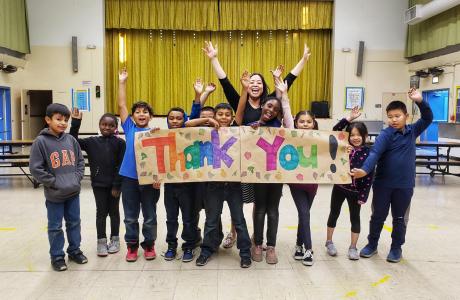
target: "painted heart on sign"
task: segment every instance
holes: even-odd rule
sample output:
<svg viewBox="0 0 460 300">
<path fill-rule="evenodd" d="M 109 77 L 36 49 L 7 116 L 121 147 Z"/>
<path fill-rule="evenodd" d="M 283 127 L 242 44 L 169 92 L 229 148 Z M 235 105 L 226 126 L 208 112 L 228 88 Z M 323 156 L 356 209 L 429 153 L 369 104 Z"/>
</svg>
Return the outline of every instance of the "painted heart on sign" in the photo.
<svg viewBox="0 0 460 300">
<path fill-rule="evenodd" d="M 303 174 L 297 174 L 296 176 L 297 180 L 302 181 L 303 181 L 304 177 Z"/>
<path fill-rule="evenodd" d="M 317 172 L 313 172 L 313 177 L 316 181 L 317 180 L 318 174 Z"/>
<path fill-rule="evenodd" d="M 251 152 L 248 151 L 244 153 L 244 157 L 248 160 L 250 160 L 252 156 Z"/>
</svg>

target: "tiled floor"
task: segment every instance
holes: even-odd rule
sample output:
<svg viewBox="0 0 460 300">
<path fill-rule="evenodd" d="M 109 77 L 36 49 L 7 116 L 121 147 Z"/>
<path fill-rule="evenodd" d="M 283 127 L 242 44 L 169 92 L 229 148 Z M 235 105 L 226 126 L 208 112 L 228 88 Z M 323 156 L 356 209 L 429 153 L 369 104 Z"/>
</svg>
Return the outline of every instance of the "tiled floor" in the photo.
<svg viewBox="0 0 460 300">
<path fill-rule="evenodd" d="M 331 186 L 321 186 L 312 208 L 312 224 L 315 264 L 311 267 L 306 267 L 292 258 L 292 249 L 295 239 L 297 220 L 296 210 L 287 188 L 285 189 L 280 209 L 280 222 L 278 240 L 279 263 L 273 267 L 264 262 L 256 263 L 249 269 L 240 269 L 237 249 L 221 250 L 206 266 L 198 268 L 194 263 L 183 263 L 179 261 L 166 262 L 159 256 L 156 260 L 148 262 L 141 257 L 136 263 L 124 262 L 125 249 L 119 253 L 105 258 L 98 258 L 95 253 L 95 206 L 89 182 L 85 179 L 81 196 L 82 248 L 89 258 L 89 263 L 82 266 L 70 263 L 68 271 L 60 273 L 52 271 L 49 264 L 46 219 L 42 188 L 34 190 L 25 178 L 0 178 L 0 298 L 77 299 L 81 298 L 102 299 L 265 299 L 460 299 L 460 286 L 457 281 L 460 271 L 460 259 L 457 251 L 460 244 L 460 178 L 446 176 L 444 184 L 440 177 L 419 176 L 417 180 L 417 185 L 413 199 L 403 262 L 391 265 L 385 261 L 390 242 L 391 222 L 387 221 L 382 237 L 378 255 L 370 259 L 362 259 L 356 262 L 349 261 L 346 256 L 349 240 L 348 208 L 344 205 L 335 236 L 335 242 L 339 251 L 338 257 L 332 258 L 327 256 L 324 249 L 325 233 Z M 165 251 L 165 215 L 162 198 L 159 203 L 157 252 Z M 364 246 L 371 206 L 367 203 L 362 210 L 362 237 L 359 242 L 360 247 Z M 229 228 L 229 215 L 226 207 L 223 218 L 225 228 Z M 251 206 L 245 206 L 246 219 L 251 221 Z M 252 232 L 252 225 L 249 221 L 248 227 Z"/>
</svg>

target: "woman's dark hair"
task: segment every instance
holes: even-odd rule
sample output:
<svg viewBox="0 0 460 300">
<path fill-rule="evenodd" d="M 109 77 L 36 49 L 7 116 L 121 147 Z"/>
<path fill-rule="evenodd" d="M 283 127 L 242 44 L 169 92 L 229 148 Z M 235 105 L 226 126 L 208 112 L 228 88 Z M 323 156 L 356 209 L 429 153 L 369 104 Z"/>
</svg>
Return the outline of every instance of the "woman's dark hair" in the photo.
<svg viewBox="0 0 460 300">
<path fill-rule="evenodd" d="M 299 111 L 296 115 L 294 119 L 294 128 L 297 128 L 297 122 L 300 117 L 304 115 L 307 115 L 311 117 L 313 121 L 314 126 L 313 129 L 318 130 L 318 122 L 316 120 L 314 115 L 311 111 L 307 110 L 302 110 L 304 111 Z"/>
<path fill-rule="evenodd" d="M 182 108 L 178 107 L 174 107 L 172 108 L 168 111 L 167 115 L 169 118 L 169 114 L 174 111 L 182 113 L 182 114 L 185 119 L 185 112 Z"/>
<path fill-rule="evenodd" d="M 268 85 L 267 84 L 262 74 L 258 73 L 253 73 L 250 75 L 250 79 L 251 78 L 256 75 L 260 76 L 262 82 L 263 88 L 262 93 L 260 97 L 260 103 L 262 107 L 263 103 L 268 99 L 266 99 L 269 93 Z"/>
<path fill-rule="evenodd" d="M 112 118 L 114 122 L 116 127 L 118 127 L 118 120 L 116 116 L 110 113 L 106 113 L 102 115 L 99 121 L 99 125 L 101 123 L 104 118 Z"/>
<path fill-rule="evenodd" d="M 133 115 L 137 108 L 147 109 L 148 111 L 150 116 L 152 117 L 153 115 L 153 110 L 151 106 L 146 102 L 142 101 L 138 101 L 132 105 L 131 114 Z"/>
<path fill-rule="evenodd" d="M 361 146 L 365 144 L 368 133 L 368 131 L 366 125 L 362 122 L 351 122 L 347 127 L 346 132 L 350 133 L 349 134 L 349 137 L 351 137 L 351 132 L 353 128 L 356 128 L 362 138 L 362 141 Z"/>
</svg>

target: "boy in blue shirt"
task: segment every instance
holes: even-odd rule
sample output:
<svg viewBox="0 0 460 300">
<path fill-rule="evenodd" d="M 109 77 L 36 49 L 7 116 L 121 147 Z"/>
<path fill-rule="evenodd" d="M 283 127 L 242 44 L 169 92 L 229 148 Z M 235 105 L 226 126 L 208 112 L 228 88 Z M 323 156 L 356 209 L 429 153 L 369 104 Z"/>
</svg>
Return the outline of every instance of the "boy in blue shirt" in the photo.
<svg viewBox="0 0 460 300">
<path fill-rule="evenodd" d="M 372 172 L 377 164 L 373 189 L 372 212 L 368 239 L 368 244 L 360 251 L 360 256 L 367 258 L 377 253 L 377 245 L 384 222 L 391 206 L 393 221 L 392 240 L 391 249 L 387 257 L 388 262 L 400 262 L 402 255 L 401 246 L 404 244 L 409 211 L 415 180 L 416 139 L 432 122 L 433 114 L 427 102 L 423 101 L 422 95 L 416 89 L 410 89 L 408 93 L 409 98 L 414 101 L 421 111 L 421 118 L 416 122 L 407 126 L 406 122 L 408 117 L 407 109 L 404 103 L 400 101 L 392 101 L 386 108 L 389 127 L 381 131 L 377 139 L 361 169 L 352 169 L 351 174 L 356 178 L 361 178 Z"/>
</svg>

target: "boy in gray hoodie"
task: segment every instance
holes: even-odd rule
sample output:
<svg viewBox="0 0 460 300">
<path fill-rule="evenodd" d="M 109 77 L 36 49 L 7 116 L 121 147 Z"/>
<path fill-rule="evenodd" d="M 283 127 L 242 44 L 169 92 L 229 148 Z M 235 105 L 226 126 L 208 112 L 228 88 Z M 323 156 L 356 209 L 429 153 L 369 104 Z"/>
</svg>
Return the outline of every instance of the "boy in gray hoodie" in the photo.
<svg viewBox="0 0 460 300">
<path fill-rule="evenodd" d="M 65 218 L 67 237 L 69 245 L 67 249 L 69 259 L 79 264 L 87 263 L 87 259 L 80 249 L 81 236 L 79 195 L 81 187 L 80 183 L 84 175 L 85 163 L 79 144 L 71 135 L 65 133 L 70 115 L 69 109 L 65 105 L 54 103 L 47 106 L 45 120 L 49 127 L 43 129 L 35 140 L 31 149 L 29 167 L 31 173 L 36 180 L 44 185 L 44 193 L 46 201 L 48 224 L 48 236 L 50 247 L 51 264 L 54 270 L 63 271 L 68 268 L 65 262 L 64 243 L 64 234 L 62 228 L 62 219 Z"/>
</svg>

